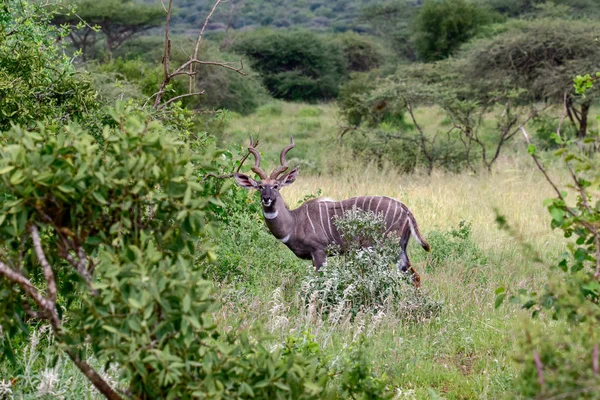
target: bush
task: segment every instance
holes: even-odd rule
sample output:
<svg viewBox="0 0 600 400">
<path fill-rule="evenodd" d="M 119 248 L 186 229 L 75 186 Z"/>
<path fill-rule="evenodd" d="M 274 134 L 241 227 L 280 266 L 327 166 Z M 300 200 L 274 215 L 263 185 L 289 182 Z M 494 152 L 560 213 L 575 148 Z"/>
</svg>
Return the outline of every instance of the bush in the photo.
<svg viewBox="0 0 600 400">
<path fill-rule="evenodd" d="M 87 111 L 95 109 L 98 103 L 95 97 L 95 92 L 89 81 L 75 71 L 70 58 L 64 54 L 63 48 L 56 45 L 58 38 L 67 35 L 66 31 L 52 27 L 49 22 L 51 17 L 43 6 L 27 1 L 6 0 L 0 4 L 1 15 L 0 20 L 0 132 L 10 128 L 12 124 L 20 124 L 33 128 L 38 120 L 52 126 L 59 126 L 70 120 L 82 118 Z"/>
<path fill-rule="evenodd" d="M 428 150 L 433 161 L 427 159 L 418 145 L 419 141 L 419 135 L 411 125 L 404 127 L 391 126 L 384 124 L 378 128 L 374 129 L 359 130 L 346 135 L 346 145 L 360 158 L 369 162 L 376 162 L 380 168 L 390 164 L 397 168 L 404 173 L 413 173 L 420 170 L 428 170 L 430 162 L 433 167 L 452 172 L 461 172 L 467 168 L 467 156 L 466 151 L 456 136 L 440 135 Z"/>
<path fill-rule="evenodd" d="M 400 248 L 397 237 L 392 236 L 384 237 L 384 226 L 383 216 L 357 209 L 346 211 L 343 218 L 337 218 L 334 223 L 349 247 L 341 256 L 328 259 L 328 264 L 319 271 L 310 273 L 302 283 L 302 295 L 308 304 L 316 302 L 321 313 L 335 319 L 349 311 L 354 315 L 361 311 L 374 313 L 378 310 L 391 310 L 408 319 L 419 319 L 431 317 L 439 310 L 441 304 L 430 300 L 409 283 L 409 276 L 401 272 L 397 266 Z M 362 248 L 362 243 L 372 243 L 374 247 Z M 335 253 L 341 250 L 334 246 L 329 251 Z"/>
<path fill-rule="evenodd" d="M 527 89 L 525 100 L 538 101 L 550 99 L 562 104 L 565 91 L 572 91 L 574 77 L 580 73 L 592 73 L 600 62 L 600 47 L 594 42 L 600 32 L 600 25 L 575 21 L 553 20 L 544 19 L 531 21 L 509 23 L 504 33 L 490 39 L 481 39 L 465 47 L 465 55 L 467 59 L 465 66 L 465 75 L 471 79 L 471 83 L 476 83 L 486 94 L 503 86 L 513 89 L 518 88 Z"/>
<path fill-rule="evenodd" d="M 492 16 L 487 10 L 468 0 L 426 0 L 419 11 L 415 23 L 415 47 L 420 58 L 427 61 L 439 60 L 447 57 L 457 50 L 460 46 L 474 36 L 480 27 L 492 21 Z"/>
<path fill-rule="evenodd" d="M 309 31 L 277 31 L 266 29 L 261 29 L 244 35 L 238 38 L 234 45 L 234 50 L 249 57 L 253 67 L 261 76 L 265 85 L 274 97 L 296 101 L 311 101 L 331 99 L 337 96 L 339 84 L 345 74 L 345 63 L 343 54 L 335 45 L 323 37 Z"/>
<path fill-rule="evenodd" d="M 457 262 L 463 263 L 471 268 L 487 264 L 488 260 L 484 253 L 474 242 L 472 238 L 471 225 L 469 222 L 461 221 L 457 229 L 453 228 L 445 232 L 435 231 L 430 232 L 427 236 L 427 241 L 431 244 L 432 251 L 429 257 L 428 268 L 434 269 L 447 267 L 448 263 Z"/>
<path fill-rule="evenodd" d="M 198 72 L 194 85 L 198 92 L 204 90 L 205 94 L 197 96 L 192 96 L 182 99 L 182 104 L 186 107 L 192 109 L 225 109 L 242 114 L 247 114 L 253 112 L 268 100 L 269 96 L 256 75 L 250 68 L 246 67 L 245 71 L 249 76 L 244 76 L 218 66 L 204 65 L 197 66 Z M 116 74 L 116 77 L 123 81 L 123 85 L 132 84 L 138 87 L 147 99 L 156 93 L 162 79 L 163 67 L 155 62 L 145 61 L 141 58 L 128 59 L 119 58 L 104 64 L 98 65 L 95 69 L 100 72 Z M 229 54 L 220 52 L 216 47 L 204 45 L 199 54 L 199 59 L 220 60 L 224 62 L 240 62 L 237 58 Z M 188 78 L 180 78 L 172 81 L 171 88 L 165 100 L 188 92 Z M 185 61 L 185 56 L 182 52 L 174 52 L 171 60 L 172 64 Z M 158 55 L 156 60 L 161 59 Z"/>
<path fill-rule="evenodd" d="M 346 33 L 335 35 L 332 39 L 333 43 L 340 48 L 345 58 L 346 64 L 346 70 L 350 72 L 365 72 L 377 68 L 383 64 L 385 60 L 385 55 L 384 48 L 372 38 L 352 32 L 344 32 Z"/>
</svg>

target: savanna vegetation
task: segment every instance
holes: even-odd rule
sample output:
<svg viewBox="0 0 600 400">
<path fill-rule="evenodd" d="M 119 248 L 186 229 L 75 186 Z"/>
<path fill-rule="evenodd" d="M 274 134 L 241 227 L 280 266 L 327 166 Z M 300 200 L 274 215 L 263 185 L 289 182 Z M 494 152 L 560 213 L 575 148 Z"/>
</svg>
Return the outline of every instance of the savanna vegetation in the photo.
<svg viewBox="0 0 600 400">
<path fill-rule="evenodd" d="M 600 184 L 598 79 L 600 75 L 600 9 L 594 0 L 506 0 L 278 1 L 238 0 L 210 3 L 181 0 L 61 1 L 0 0 L 0 399 L 61 398 L 152 399 L 156 398 L 425 399 L 595 399 L 600 391 L 600 307 Z M 360 195 L 383 195 L 399 199 L 413 211 L 432 250 L 427 254 L 412 240 L 408 250 L 422 285 L 417 290 L 397 267 L 398 245 L 393 237 L 382 237 L 382 216 L 352 210 L 333 224 L 353 244 L 365 238 L 374 247 L 352 245 L 318 272 L 273 237 L 263 222 L 260 198 L 235 184 L 232 172 L 251 169 L 246 147 L 250 136 L 258 140 L 264 170 L 278 166 L 280 150 L 295 137 L 286 161 L 301 168 L 297 182 L 281 191 L 290 209 L 319 196 L 342 199 Z"/>
</svg>

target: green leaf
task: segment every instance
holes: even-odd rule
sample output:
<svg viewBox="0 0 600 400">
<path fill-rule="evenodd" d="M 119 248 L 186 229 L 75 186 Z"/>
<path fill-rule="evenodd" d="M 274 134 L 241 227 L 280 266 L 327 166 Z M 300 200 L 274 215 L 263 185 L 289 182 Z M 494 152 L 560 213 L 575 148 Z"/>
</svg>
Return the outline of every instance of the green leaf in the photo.
<svg viewBox="0 0 600 400">
<path fill-rule="evenodd" d="M 11 171 L 16 168 L 13 166 L 7 166 L 1 169 L 0 170 L 0 175 L 1 175 L 5 174 Z"/>
<path fill-rule="evenodd" d="M 21 170 L 17 170 L 11 177 L 9 181 L 11 185 L 17 185 L 21 183 L 25 180 L 25 177 L 22 171 Z"/>
<path fill-rule="evenodd" d="M 92 192 L 92 196 L 100 203 L 104 205 L 108 204 L 108 203 L 104 197 L 100 192 Z"/>
<path fill-rule="evenodd" d="M 506 296 L 506 293 L 504 292 L 497 294 L 495 301 L 495 307 L 496 309 L 500 307 L 500 306 L 503 302 Z"/>
<path fill-rule="evenodd" d="M 142 308 L 142 304 L 137 299 L 133 297 L 129 297 L 128 299 L 128 303 L 134 308 L 136 309 L 140 309 Z"/>
<path fill-rule="evenodd" d="M 527 148 L 527 150 L 530 155 L 534 155 L 537 151 L 537 149 L 535 145 L 533 144 L 529 144 Z"/>
<path fill-rule="evenodd" d="M 75 188 L 69 185 L 60 185 L 59 184 L 58 189 L 64 193 L 68 193 L 67 194 L 75 192 Z"/>
<path fill-rule="evenodd" d="M 191 299 L 189 295 L 190 294 L 186 294 L 183 299 L 182 308 L 182 309 L 184 313 L 188 313 L 190 311 L 191 303 Z"/>
</svg>

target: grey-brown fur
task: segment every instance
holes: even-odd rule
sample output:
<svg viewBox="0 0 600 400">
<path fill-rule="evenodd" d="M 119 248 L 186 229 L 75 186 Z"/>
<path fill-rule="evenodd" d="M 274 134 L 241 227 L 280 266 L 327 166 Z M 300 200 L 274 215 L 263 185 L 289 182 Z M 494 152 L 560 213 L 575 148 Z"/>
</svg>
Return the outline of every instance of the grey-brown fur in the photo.
<svg viewBox="0 0 600 400">
<path fill-rule="evenodd" d="M 383 215 L 387 235 L 393 234 L 399 238 L 400 251 L 398 264 L 402 271 L 412 271 L 415 286 L 419 285 L 420 278 L 411 266 L 406 251 L 407 244 L 412 235 L 427 252 L 430 247 L 420 234 L 417 223 L 413 215 L 405 205 L 394 199 L 382 196 L 362 196 L 340 201 L 333 201 L 325 199 L 317 199 L 306 202 L 296 209 L 288 210 L 279 192 L 280 188 L 294 182 L 298 172 L 297 168 L 282 177 L 278 176 L 287 170 L 285 155 L 293 146 L 293 138 L 291 144 L 282 151 L 280 167 L 268 177 L 260 168 L 260 156 L 254 147 L 252 141 L 248 151 L 256 156 L 256 165 L 251 169 L 263 179 L 258 182 L 244 174 L 236 173 L 235 177 L 239 184 L 246 188 L 260 190 L 264 217 L 267 225 L 274 236 L 285 244 L 298 258 L 311 259 L 317 270 L 326 263 L 326 248 L 332 244 L 337 244 L 344 248 L 344 243 L 334 223 L 334 216 L 342 217 L 345 212 L 355 208 Z"/>
</svg>

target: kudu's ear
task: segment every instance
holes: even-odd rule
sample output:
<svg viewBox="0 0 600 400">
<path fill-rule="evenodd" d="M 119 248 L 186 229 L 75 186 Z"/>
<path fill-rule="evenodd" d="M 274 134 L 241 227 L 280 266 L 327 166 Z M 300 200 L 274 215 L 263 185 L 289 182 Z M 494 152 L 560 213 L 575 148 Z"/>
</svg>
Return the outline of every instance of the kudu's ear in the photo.
<svg viewBox="0 0 600 400">
<path fill-rule="evenodd" d="M 299 167 L 296 167 L 289 173 L 283 178 L 280 181 L 280 182 L 282 186 L 286 186 L 292 184 L 296 179 L 298 175 L 299 169 Z"/>
<path fill-rule="evenodd" d="M 258 182 L 252 178 L 244 174 L 240 173 L 235 173 L 234 176 L 238 184 L 242 187 L 248 189 L 258 189 Z"/>
</svg>

